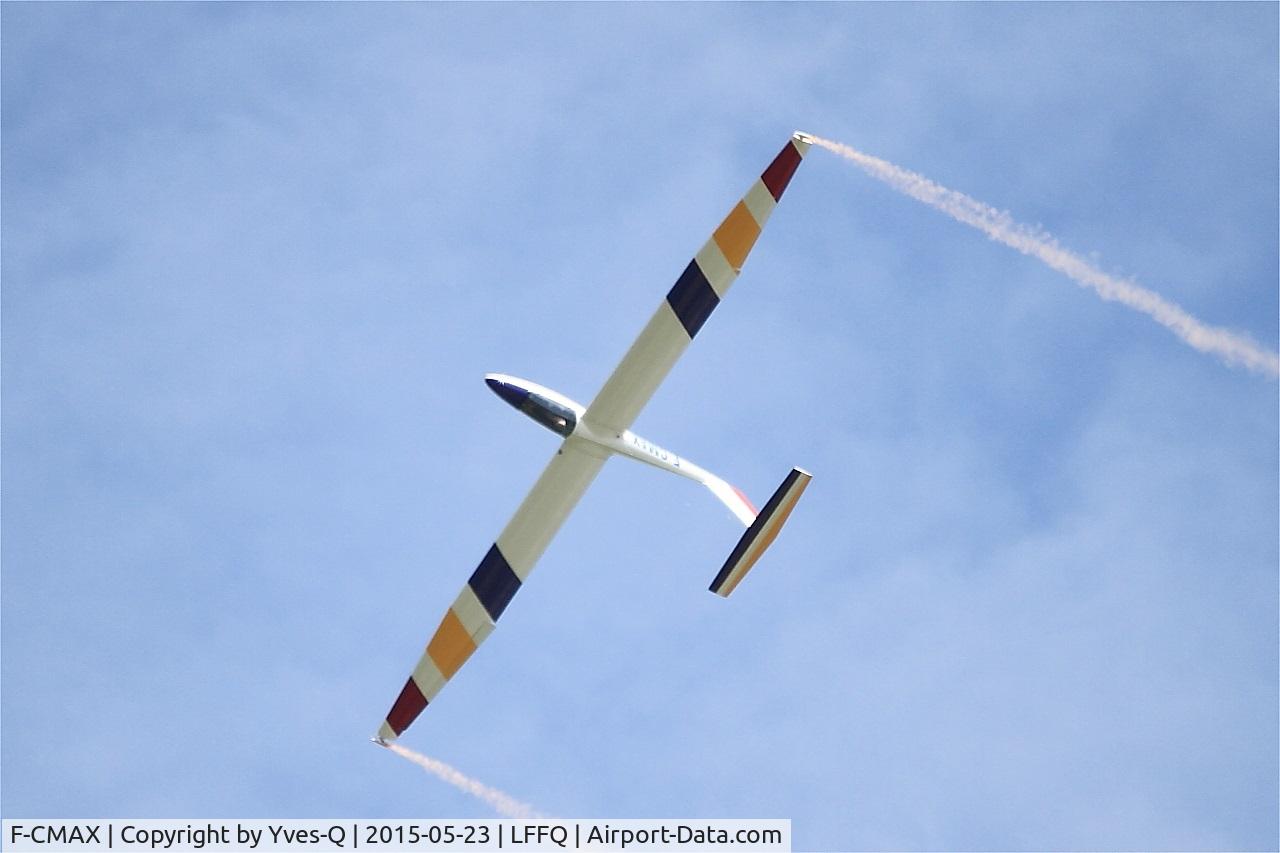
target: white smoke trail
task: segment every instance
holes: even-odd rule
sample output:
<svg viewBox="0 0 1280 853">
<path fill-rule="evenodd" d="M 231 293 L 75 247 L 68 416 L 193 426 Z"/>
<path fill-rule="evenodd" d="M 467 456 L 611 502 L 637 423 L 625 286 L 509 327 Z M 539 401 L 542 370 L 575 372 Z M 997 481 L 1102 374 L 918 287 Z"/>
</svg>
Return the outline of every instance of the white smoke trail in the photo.
<svg viewBox="0 0 1280 853">
<path fill-rule="evenodd" d="M 1280 377 L 1280 355 L 1265 350 L 1245 335 L 1202 323 L 1179 306 L 1132 282 L 1109 275 L 1059 245 L 1051 235 L 1041 229 L 1016 222 L 1005 212 L 997 210 L 964 194 L 944 187 L 922 176 L 838 142 L 812 137 L 814 143 L 852 161 L 869 174 L 897 190 L 986 233 L 990 238 L 1038 259 L 1109 301 L 1116 301 L 1147 314 L 1197 350 L 1216 355 L 1229 364 L 1237 364 L 1274 378 Z"/>
<path fill-rule="evenodd" d="M 502 816 L 517 819 L 547 817 L 531 806 L 515 799 L 501 791 L 497 790 L 467 776 L 444 762 L 421 754 L 393 742 L 385 744 L 388 749 L 425 769 L 451 785 L 484 801 Z"/>
</svg>

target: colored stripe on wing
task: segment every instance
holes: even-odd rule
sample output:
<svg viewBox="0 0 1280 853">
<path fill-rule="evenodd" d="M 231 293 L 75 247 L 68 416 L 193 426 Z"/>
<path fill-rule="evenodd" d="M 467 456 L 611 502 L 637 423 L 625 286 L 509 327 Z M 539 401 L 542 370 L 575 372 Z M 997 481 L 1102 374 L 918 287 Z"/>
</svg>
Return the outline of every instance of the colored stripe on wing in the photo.
<svg viewBox="0 0 1280 853">
<path fill-rule="evenodd" d="M 492 622 L 496 622 L 520 587 L 521 582 L 499 550 L 495 543 L 468 581 L 468 585 L 484 608 Z"/>
<path fill-rule="evenodd" d="M 711 286 L 703 272 L 695 260 L 690 262 L 668 295 L 667 300 L 691 339 L 693 338 L 719 302 L 719 297 Z"/>
<path fill-rule="evenodd" d="M 798 166 L 809 143 L 798 135 L 792 138 L 717 228 L 669 292 L 666 300 L 692 340 L 725 294 L 740 271 L 764 226 Z"/>
</svg>

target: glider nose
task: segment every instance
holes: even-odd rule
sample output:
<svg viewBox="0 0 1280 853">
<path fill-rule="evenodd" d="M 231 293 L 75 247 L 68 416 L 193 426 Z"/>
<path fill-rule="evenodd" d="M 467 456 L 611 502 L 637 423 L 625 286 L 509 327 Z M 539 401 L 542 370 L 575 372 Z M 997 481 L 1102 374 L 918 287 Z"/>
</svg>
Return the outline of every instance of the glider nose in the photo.
<svg viewBox="0 0 1280 853">
<path fill-rule="evenodd" d="M 530 393 L 524 389 L 505 381 L 499 375 L 489 374 L 484 379 L 492 391 L 509 404 L 518 409 L 520 408 Z"/>
</svg>

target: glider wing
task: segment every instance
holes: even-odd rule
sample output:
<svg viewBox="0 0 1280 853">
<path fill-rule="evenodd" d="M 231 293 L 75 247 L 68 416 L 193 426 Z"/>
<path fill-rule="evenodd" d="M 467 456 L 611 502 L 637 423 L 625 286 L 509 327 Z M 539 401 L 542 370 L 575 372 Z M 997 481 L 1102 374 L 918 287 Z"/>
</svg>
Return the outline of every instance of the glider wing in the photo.
<svg viewBox="0 0 1280 853">
<path fill-rule="evenodd" d="M 750 188 L 691 261 L 588 408 L 584 418 L 598 426 L 619 432 L 628 429 L 663 379 L 730 288 L 766 222 L 811 143 L 805 135 L 797 132 Z"/>
<path fill-rule="evenodd" d="M 572 436 L 563 443 L 444 616 L 378 732 L 378 739 L 384 743 L 398 738 L 486 638 L 562 524 L 596 476 L 608 455 L 602 448 Z"/>
</svg>

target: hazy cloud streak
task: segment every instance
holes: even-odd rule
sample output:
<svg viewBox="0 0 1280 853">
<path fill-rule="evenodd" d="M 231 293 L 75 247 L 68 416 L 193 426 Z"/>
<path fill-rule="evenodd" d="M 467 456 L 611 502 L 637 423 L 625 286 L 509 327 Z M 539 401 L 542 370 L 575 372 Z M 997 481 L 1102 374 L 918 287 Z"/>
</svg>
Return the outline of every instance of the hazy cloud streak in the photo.
<svg viewBox="0 0 1280 853">
<path fill-rule="evenodd" d="M 1109 275 L 1059 245 L 1054 237 L 1042 229 L 1015 222 L 1007 212 L 997 210 L 962 193 L 944 187 L 918 174 L 834 141 L 813 137 L 814 143 L 854 162 L 869 174 L 904 194 L 930 205 L 959 221 L 979 229 L 995 240 L 1041 261 L 1109 301 L 1116 301 L 1150 316 L 1197 350 L 1216 355 L 1228 364 L 1240 365 L 1273 378 L 1280 377 L 1280 355 L 1267 351 L 1246 336 L 1230 330 L 1204 324 L 1179 306 L 1132 282 Z"/>
</svg>

